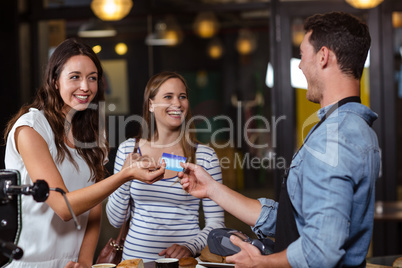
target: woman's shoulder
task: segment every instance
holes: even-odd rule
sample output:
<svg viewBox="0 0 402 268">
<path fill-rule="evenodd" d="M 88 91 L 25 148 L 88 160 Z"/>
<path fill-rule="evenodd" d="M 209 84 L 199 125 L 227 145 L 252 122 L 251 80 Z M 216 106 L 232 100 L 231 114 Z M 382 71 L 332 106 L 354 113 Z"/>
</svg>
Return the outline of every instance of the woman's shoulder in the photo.
<svg viewBox="0 0 402 268">
<path fill-rule="evenodd" d="M 197 148 L 196 153 L 197 164 L 201 166 L 207 170 L 208 172 L 212 171 L 216 168 L 220 167 L 219 159 L 214 149 L 208 145 L 198 144 Z"/>
<path fill-rule="evenodd" d="M 54 139 L 54 135 L 51 127 L 43 112 L 44 111 L 39 110 L 35 108 L 30 108 L 28 112 L 20 116 L 16 122 L 15 123 L 10 133 L 14 133 L 15 130 L 19 127 L 24 126 L 28 126 L 32 128 L 37 132 L 44 138 L 46 142 L 50 142 Z"/>
<path fill-rule="evenodd" d="M 43 112 L 35 108 L 30 108 L 28 112 L 20 116 L 14 125 L 14 129 L 20 126 L 25 126 L 23 125 L 29 126 L 37 130 L 42 129 L 46 131 L 51 131 L 51 129 L 50 125 Z"/>
<path fill-rule="evenodd" d="M 20 118 L 16 121 L 19 122 L 30 122 L 43 121 L 47 122 L 47 120 L 43 112 L 35 108 L 30 108 L 28 112 L 20 116 Z"/>
<path fill-rule="evenodd" d="M 135 140 L 137 139 L 134 138 L 130 138 L 126 140 L 121 143 L 120 142 L 119 149 L 121 152 L 125 152 L 129 151 L 132 152 L 134 148 L 135 144 Z"/>
<path fill-rule="evenodd" d="M 198 144 L 196 151 L 196 158 L 199 159 L 204 159 L 204 160 L 216 158 L 217 157 L 216 154 L 215 150 L 211 147 L 207 145 L 202 144 Z"/>
<path fill-rule="evenodd" d="M 196 153 L 215 153 L 215 150 L 211 147 L 207 145 L 198 143 L 197 146 Z"/>
</svg>

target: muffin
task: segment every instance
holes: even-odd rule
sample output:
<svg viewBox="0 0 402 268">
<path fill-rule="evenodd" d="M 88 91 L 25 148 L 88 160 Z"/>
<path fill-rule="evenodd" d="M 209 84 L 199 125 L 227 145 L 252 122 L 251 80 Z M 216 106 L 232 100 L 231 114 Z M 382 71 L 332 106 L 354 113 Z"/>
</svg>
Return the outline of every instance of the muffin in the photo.
<svg viewBox="0 0 402 268">
<path fill-rule="evenodd" d="M 179 259 L 179 268 L 195 268 L 198 263 L 198 262 L 195 258 L 191 257 L 184 257 Z"/>
<path fill-rule="evenodd" d="M 121 262 L 115 267 L 117 268 L 144 268 L 144 264 L 142 259 L 129 259 Z"/>
<path fill-rule="evenodd" d="M 393 266 L 391 267 L 398 268 L 402 268 L 402 257 L 398 257 L 400 258 L 395 259 L 394 263 L 393 261 Z"/>
<path fill-rule="evenodd" d="M 225 257 L 212 253 L 210 251 L 208 246 L 207 246 L 201 251 L 201 255 L 199 257 L 200 260 L 204 262 L 225 263 Z"/>
</svg>

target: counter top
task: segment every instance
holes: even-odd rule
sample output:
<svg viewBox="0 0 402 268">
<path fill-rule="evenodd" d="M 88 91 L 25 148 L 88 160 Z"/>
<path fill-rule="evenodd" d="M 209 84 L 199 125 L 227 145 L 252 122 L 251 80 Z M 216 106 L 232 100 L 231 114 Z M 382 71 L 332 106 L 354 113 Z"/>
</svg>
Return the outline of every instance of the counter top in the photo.
<svg viewBox="0 0 402 268">
<path fill-rule="evenodd" d="M 375 207 L 374 220 L 378 220 L 397 221 L 402 221 L 402 201 L 379 201 L 375 202 Z"/>
</svg>

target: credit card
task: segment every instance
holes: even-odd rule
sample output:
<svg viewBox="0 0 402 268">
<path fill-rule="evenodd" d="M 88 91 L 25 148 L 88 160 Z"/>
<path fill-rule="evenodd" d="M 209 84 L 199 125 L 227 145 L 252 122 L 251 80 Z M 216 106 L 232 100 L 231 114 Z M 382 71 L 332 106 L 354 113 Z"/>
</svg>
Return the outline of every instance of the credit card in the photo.
<svg viewBox="0 0 402 268">
<path fill-rule="evenodd" d="M 164 159 L 166 164 L 166 169 L 179 172 L 182 171 L 183 171 L 183 169 L 180 165 L 180 162 L 186 163 L 186 157 L 176 155 L 165 153 L 163 153 L 161 160 L 161 164 Z"/>
</svg>

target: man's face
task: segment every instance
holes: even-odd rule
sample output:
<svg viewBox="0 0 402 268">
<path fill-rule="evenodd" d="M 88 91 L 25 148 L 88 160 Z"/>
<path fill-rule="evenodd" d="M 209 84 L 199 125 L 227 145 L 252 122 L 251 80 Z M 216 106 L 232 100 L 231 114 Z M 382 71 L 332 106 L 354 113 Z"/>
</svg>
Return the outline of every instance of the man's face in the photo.
<svg viewBox="0 0 402 268">
<path fill-rule="evenodd" d="M 314 49 L 309 40 L 312 32 L 306 33 L 300 47 L 301 60 L 299 66 L 306 78 L 308 85 L 308 89 L 306 97 L 310 101 L 315 103 L 319 103 L 322 98 L 322 89 L 319 77 L 319 65 L 318 56 Z"/>
</svg>

